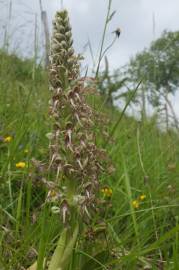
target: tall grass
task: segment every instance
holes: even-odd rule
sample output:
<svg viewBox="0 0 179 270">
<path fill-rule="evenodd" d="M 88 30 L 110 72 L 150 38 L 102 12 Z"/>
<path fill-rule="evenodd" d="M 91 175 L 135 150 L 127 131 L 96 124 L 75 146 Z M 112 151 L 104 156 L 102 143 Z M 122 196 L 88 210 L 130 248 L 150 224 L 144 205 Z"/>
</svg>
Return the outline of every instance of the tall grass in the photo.
<svg viewBox="0 0 179 270">
<path fill-rule="evenodd" d="M 107 123 L 104 133 L 97 124 L 94 128 L 96 134 L 95 141 L 99 147 L 104 147 L 109 156 L 106 162 L 107 171 L 99 177 L 100 187 L 98 198 L 100 203 L 96 204 L 96 211 L 91 222 L 84 220 L 84 231 L 76 225 L 70 234 L 68 225 L 64 226 L 59 215 L 54 213 L 58 207 L 52 209 L 51 205 L 45 203 L 48 191 L 46 187 L 47 182 L 41 177 L 44 164 L 48 161 L 49 149 L 48 132 L 53 128 L 48 113 L 48 101 L 50 97 L 48 89 L 47 73 L 40 67 L 34 65 L 34 61 L 23 61 L 13 55 L 9 56 L 1 51 L 0 78 L 0 139 L 0 248 L 0 269 L 51 269 L 55 270 L 59 265 L 54 257 L 63 258 L 61 269 L 71 270 L 124 269 L 178 269 L 178 259 L 179 243 L 178 238 L 179 226 L 178 221 L 179 211 L 178 194 L 179 188 L 178 177 L 179 173 L 178 156 L 178 133 L 171 131 L 165 133 L 157 128 L 157 121 L 155 117 L 138 122 L 134 118 L 125 116 L 125 109 L 121 112 L 114 108 L 104 108 L 102 97 L 89 95 L 88 102 L 96 111 L 105 114 L 101 120 Z M 18 162 L 24 162 L 25 166 L 17 167 Z M 34 172 L 34 162 L 39 170 Z"/>
<path fill-rule="evenodd" d="M 100 224 L 92 229 L 100 235 L 102 245 L 94 239 L 88 240 L 90 245 L 101 246 L 101 253 L 91 256 L 90 251 L 86 252 L 82 249 L 76 249 L 74 260 L 79 260 L 79 255 L 85 258 L 87 269 L 104 269 L 110 265 L 113 269 L 121 267 L 125 269 L 147 267 L 146 265 L 152 269 L 158 269 L 160 264 L 167 269 L 177 269 L 178 240 L 178 202 L 177 198 L 178 190 L 178 135 L 172 132 L 164 133 L 157 129 L 155 118 L 138 124 L 134 119 L 123 117 L 116 128 L 114 136 L 115 144 L 105 144 L 113 165 L 116 169 L 112 176 L 107 175 L 100 179 L 101 187 L 110 187 L 113 191 L 112 197 L 106 197 L 102 192 L 100 196 L 104 199 L 103 208 L 105 220 L 104 228 Z M 1 154 L 0 158 L 1 170 L 1 197 L 0 201 L 1 207 L 1 249 L 0 264 L 2 269 L 17 269 L 30 266 L 38 256 L 39 265 L 43 265 L 41 259 L 50 255 L 55 246 L 56 241 L 59 235 L 59 218 L 55 215 L 51 215 L 48 209 L 42 211 L 41 206 L 45 194 L 43 188 L 30 181 L 30 167 L 23 170 L 18 170 L 15 165 L 19 160 L 30 164 L 32 158 L 43 159 L 47 152 L 48 140 L 45 135 L 50 129 L 47 111 L 49 95 L 45 72 L 37 69 L 38 80 L 34 89 L 32 78 L 26 74 L 22 75 L 17 73 L 19 66 L 25 70 L 30 63 L 15 61 L 13 57 L 3 56 L 3 70 L 1 66 L 1 133 L 2 137 L 12 136 L 12 141 L 8 143 L 1 141 Z M 108 131 L 112 130 L 121 113 L 114 109 L 102 109 L 110 120 Z M 145 200 L 141 201 L 138 208 L 134 208 L 132 202 L 144 193 L 146 196 Z M 101 100 L 96 97 L 95 108 L 100 108 Z M 10 71 L 11 61 L 16 64 Z M 100 133 L 97 141 L 101 141 Z M 28 153 L 23 152 L 28 149 Z"/>
</svg>

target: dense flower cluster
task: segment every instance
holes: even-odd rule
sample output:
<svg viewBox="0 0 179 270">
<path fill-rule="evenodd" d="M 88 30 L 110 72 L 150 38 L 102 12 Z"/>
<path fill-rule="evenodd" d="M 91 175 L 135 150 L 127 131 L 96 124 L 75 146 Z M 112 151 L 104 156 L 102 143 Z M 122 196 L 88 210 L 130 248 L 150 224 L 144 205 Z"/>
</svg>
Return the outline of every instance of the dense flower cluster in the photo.
<svg viewBox="0 0 179 270">
<path fill-rule="evenodd" d="M 72 35 L 68 17 L 67 11 L 57 12 L 53 26 L 53 33 L 51 45 L 50 87 L 52 94 L 52 98 L 50 102 L 50 115 L 53 122 L 53 130 L 47 137 L 51 140 L 49 145 L 50 151 L 49 170 L 55 181 L 54 181 L 59 188 L 59 194 L 54 198 L 60 198 L 60 209 L 64 223 L 70 216 L 70 208 L 78 209 L 79 213 L 83 216 L 86 214 L 89 218 L 90 209 L 95 209 L 95 194 L 98 190 L 99 186 L 99 177 L 103 169 L 101 163 L 105 155 L 104 151 L 98 149 L 95 143 L 94 125 L 93 120 L 94 116 L 93 111 L 90 106 L 86 103 L 85 96 L 85 89 L 83 80 L 79 79 L 79 57 L 74 54 Z M 49 194 L 53 194 L 52 190 Z"/>
</svg>

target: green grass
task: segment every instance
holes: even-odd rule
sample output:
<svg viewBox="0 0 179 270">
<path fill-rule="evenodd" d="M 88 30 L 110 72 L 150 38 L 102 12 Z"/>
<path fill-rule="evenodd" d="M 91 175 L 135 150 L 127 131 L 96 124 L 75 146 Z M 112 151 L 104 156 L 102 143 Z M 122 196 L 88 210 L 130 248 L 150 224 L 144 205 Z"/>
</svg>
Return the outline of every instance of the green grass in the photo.
<svg viewBox="0 0 179 270">
<path fill-rule="evenodd" d="M 101 180 L 101 187 L 107 186 L 113 189 L 112 198 L 104 198 L 102 223 L 106 222 L 104 228 L 95 224 L 93 229 L 98 233 L 96 239 L 87 241 L 87 247 L 81 244 L 86 237 L 82 235 L 71 258 L 69 270 L 125 269 L 179 269 L 178 257 L 179 253 L 179 180 L 179 135 L 172 131 L 166 133 L 158 130 L 155 117 L 144 122 L 138 122 L 131 117 L 124 116 L 119 120 L 121 113 L 114 108 L 102 108 L 105 122 L 108 118 L 107 131 L 112 131 L 116 123 L 119 122 L 113 137 L 105 143 L 99 129 L 97 141 L 99 145 L 103 145 L 107 151 L 110 159 L 109 166 L 109 172 L 112 164 L 115 168 L 115 172 L 106 174 Z M 42 185 L 38 183 L 38 179 L 34 179 L 31 158 L 45 161 L 48 153 L 48 141 L 46 134 L 52 129 L 48 112 L 48 101 L 50 96 L 46 72 L 39 68 L 35 72 L 35 78 L 33 74 L 33 63 L 29 61 L 22 61 L 15 57 L 9 57 L 1 52 L 0 79 L 0 137 L 12 136 L 12 141 L 8 143 L 1 141 L 0 148 L 0 269 L 26 269 L 37 260 L 39 269 L 43 269 L 43 265 L 52 255 L 62 227 L 59 216 L 51 213 L 50 207 L 43 206 L 46 196 L 46 191 Z M 96 109 L 101 107 L 103 103 L 101 98 L 90 98 L 91 102 Z M 132 203 L 143 194 L 147 195 L 145 199 L 139 203 L 139 208 L 135 209 Z M 17 169 L 15 164 L 21 161 L 26 162 L 27 167 L 23 169 Z M 76 267 L 81 264 L 81 268 Z"/>
</svg>

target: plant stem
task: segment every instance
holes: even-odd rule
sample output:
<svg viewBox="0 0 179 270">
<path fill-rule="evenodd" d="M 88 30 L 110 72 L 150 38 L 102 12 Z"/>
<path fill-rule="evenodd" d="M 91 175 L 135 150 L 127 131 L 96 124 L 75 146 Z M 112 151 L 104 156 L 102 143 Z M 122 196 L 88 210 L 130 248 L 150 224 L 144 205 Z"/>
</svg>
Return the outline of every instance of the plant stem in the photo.
<svg viewBox="0 0 179 270">
<path fill-rule="evenodd" d="M 98 76 L 100 65 L 102 58 L 104 44 L 106 33 L 108 22 L 111 9 L 112 0 L 109 0 L 107 12 L 107 16 L 106 17 L 104 29 L 102 39 L 100 50 L 99 56 L 98 63 L 96 71 L 96 73 L 95 77 L 97 78 Z"/>
</svg>

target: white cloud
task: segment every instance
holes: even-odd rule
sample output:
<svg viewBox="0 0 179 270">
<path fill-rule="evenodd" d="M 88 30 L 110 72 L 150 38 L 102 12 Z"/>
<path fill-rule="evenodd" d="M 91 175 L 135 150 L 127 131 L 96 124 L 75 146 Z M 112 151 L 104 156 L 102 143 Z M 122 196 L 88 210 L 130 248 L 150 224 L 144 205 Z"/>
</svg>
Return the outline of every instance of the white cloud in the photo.
<svg viewBox="0 0 179 270">
<path fill-rule="evenodd" d="M 117 12 L 110 24 L 106 37 L 105 47 L 110 43 L 113 37 L 111 33 L 114 30 L 119 26 L 122 30 L 120 38 L 110 50 L 108 53 L 108 57 L 111 69 L 119 67 L 127 62 L 131 56 L 140 51 L 145 47 L 149 46 L 150 42 L 155 38 L 159 37 L 164 29 L 173 30 L 178 30 L 179 28 L 178 12 L 179 8 L 179 0 L 113 0 L 112 5 L 112 11 L 116 10 Z M 104 22 L 107 9 L 108 0 L 63 0 L 64 5 L 69 11 L 71 24 L 73 29 L 75 49 L 79 52 L 83 52 L 83 48 L 89 37 L 91 42 L 95 56 L 98 51 L 104 25 Z M 25 0 L 12 0 L 13 6 L 13 15 L 16 19 L 13 21 L 18 25 L 29 21 L 25 31 L 21 34 L 19 39 L 33 46 L 34 17 L 33 13 L 37 12 L 40 20 L 39 7 L 39 0 L 33 0 L 29 1 Z M 44 8 L 48 13 L 49 25 L 51 25 L 51 21 L 57 9 L 60 9 L 61 5 L 61 0 L 42 0 Z M 7 17 L 7 9 L 1 9 L 1 18 L 0 25 L 2 25 L 2 20 Z M 154 37 L 153 24 L 153 16 L 155 16 L 155 35 Z M 87 57 L 87 61 L 89 61 L 90 57 L 88 52 Z M 7 6 L 7 1 L 4 0 L 5 6 Z M 25 45 L 22 49 L 26 50 Z"/>
<path fill-rule="evenodd" d="M 178 0 L 127 0 L 123 1 L 117 0 L 113 0 L 112 5 L 112 10 L 116 10 L 117 12 L 110 25 L 106 38 L 106 45 L 109 44 L 112 38 L 111 31 L 120 26 L 122 30 L 122 34 L 118 41 L 108 54 L 112 66 L 117 67 L 127 62 L 130 56 L 141 50 L 145 47 L 148 46 L 154 37 L 153 32 L 153 14 L 155 14 L 155 25 L 156 39 L 164 29 L 175 30 L 179 28 L 178 16 L 179 4 Z M 87 41 L 88 37 L 90 38 L 94 51 L 97 51 L 101 38 L 102 32 L 104 25 L 104 21 L 107 9 L 108 0 L 63 0 L 64 6 L 69 10 L 71 22 L 73 29 L 75 44 L 75 46 L 78 51 L 82 51 L 84 45 Z M 40 18 L 39 9 L 39 0 L 32 0 L 28 2 L 25 0 L 12 0 L 14 16 L 16 17 L 18 22 L 28 19 L 28 13 L 37 12 Z M 49 19 L 49 23 L 51 26 L 51 21 L 57 9 L 60 9 L 61 5 L 61 0 L 42 0 L 44 8 L 48 13 Z M 7 17 L 7 10 L 1 10 L 4 14 L 4 18 Z M 7 2 L 4 0 L 5 6 L 7 6 Z M 30 20 L 33 20 L 32 15 Z M 24 34 L 24 40 L 26 37 Z"/>
</svg>

